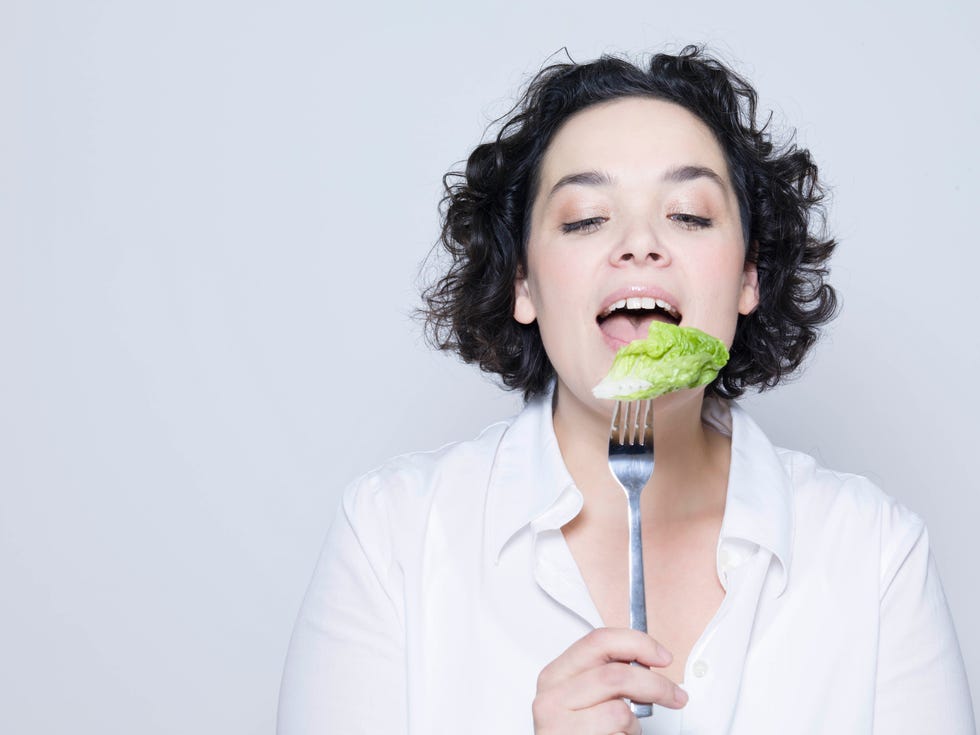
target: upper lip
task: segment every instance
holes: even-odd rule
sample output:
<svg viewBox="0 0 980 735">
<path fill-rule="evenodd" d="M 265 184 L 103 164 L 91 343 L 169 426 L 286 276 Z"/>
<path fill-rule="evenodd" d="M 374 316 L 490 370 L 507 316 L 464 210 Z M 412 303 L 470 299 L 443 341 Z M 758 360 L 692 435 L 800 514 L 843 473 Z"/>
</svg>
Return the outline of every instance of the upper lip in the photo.
<svg viewBox="0 0 980 735">
<path fill-rule="evenodd" d="M 632 285 L 615 290 L 604 298 L 596 317 L 601 318 L 609 313 L 614 304 L 625 299 L 634 298 L 651 298 L 667 304 L 679 320 L 681 314 L 676 297 L 664 290 L 654 286 L 638 285 Z"/>
</svg>

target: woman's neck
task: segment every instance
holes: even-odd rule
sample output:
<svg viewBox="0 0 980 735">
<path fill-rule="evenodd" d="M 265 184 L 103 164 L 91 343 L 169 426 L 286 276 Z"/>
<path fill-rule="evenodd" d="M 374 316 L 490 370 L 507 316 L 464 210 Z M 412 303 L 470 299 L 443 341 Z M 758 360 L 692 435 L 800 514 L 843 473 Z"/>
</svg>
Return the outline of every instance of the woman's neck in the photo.
<svg viewBox="0 0 980 735">
<path fill-rule="evenodd" d="M 656 470 L 652 481 L 642 493 L 643 515 L 670 524 L 723 512 L 730 459 L 730 439 L 703 424 L 701 418 L 703 390 L 684 391 L 661 397 L 654 402 L 654 440 L 656 451 Z M 621 522 L 625 496 L 614 480 L 608 466 L 609 418 L 580 401 L 559 381 L 555 392 L 554 427 L 561 454 L 572 477 L 584 497 L 586 515 L 598 521 Z"/>
</svg>

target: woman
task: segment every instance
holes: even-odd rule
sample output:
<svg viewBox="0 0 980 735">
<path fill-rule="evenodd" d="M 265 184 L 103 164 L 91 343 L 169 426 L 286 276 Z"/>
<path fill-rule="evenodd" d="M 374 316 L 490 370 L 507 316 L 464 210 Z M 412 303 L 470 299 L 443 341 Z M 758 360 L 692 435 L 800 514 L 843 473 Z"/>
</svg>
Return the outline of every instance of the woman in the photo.
<svg viewBox="0 0 980 735">
<path fill-rule="evenodd" d="M 837 303 L 823 276 L 834 242 L 817 232 L 821 187 L 807 151 L 775 148 L 755 120 L 755 91 L 722 64 L 690 46 L 676 56 L 656 55 L 645 70 L 615 58 L 549 67 L 537 76 L 494 140 L 478 147 L 447 195 L 442 241 L 454 260 L 446 276 L 425 295 L 434 340 L 524 392 L 528 404 L 517 418 L 490 427 L 475 440 L 393 460 L 350 486 L 327 541 L 293 636 L 281 693 L 280 734 L 309 733 L 828 733 L 975 732 L 962 659 L 922 521 L 863 478 L 827 471 L 803 454 L 775 448 L 733 400 L 750 387 L 768 388 L 798 367 Z M 612 403 L 591 396 L 619 347 L 643 335 L 654 318 L 700 328 L 729 345 L 732 359 L 708 388 L 675 392 L 655 400 L 657 469 L 641 500 L 649 635 L 628 629 L 625 497 L 608 470 L 606 453 Z M 623 699 L 654 703 L 654 716 L 638 721 Z M 625 298 L 655 299 L 653 308 L 614 308 Z"/>
</svg>

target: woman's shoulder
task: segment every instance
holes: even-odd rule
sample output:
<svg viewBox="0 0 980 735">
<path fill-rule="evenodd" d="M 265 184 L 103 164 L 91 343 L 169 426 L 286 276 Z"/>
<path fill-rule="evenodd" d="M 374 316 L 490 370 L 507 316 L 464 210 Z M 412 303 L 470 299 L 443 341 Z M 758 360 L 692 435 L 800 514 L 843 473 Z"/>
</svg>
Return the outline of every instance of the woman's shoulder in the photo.
<svg viewBox="0 0 980 735">
<path fill-rule="evenodd" d="M 736 424 L 740 451 L 753 466 L 762 466 L 765 471 L 757 471 L 750 475 L 752 479 L 772 486 L 768 492 L 776 493 L 779 497 L 770 497 L 768 501 L 790 505 L 796 530 L 811 528 L 816 532 L 830 534 L 850 529 L 863 535 L 875 529 L 890 535 L 919 534 L 924 525 L 920 516 L 885 490 L 874 480 L 864 475 L 830 468 L 808 453 L 773 445 L 765 432 L 740 405 L 730 404 L 731 415 L 728 426 Z M 725 413 L 715 408 L 712 417 L 725 430 Z M 756 499 L 764 503 L 765 492 L 760 491 Z"/>
<path fill-rule="evenodd" d="M 895 523 L 910 525 L 920 525 L 924 522 L 917 514 L 883 489 L 873 480 L 864 475 L 832 469 L 824 466 L 815 457 L 800 451 L 782 448 L 775 449 L 790 480 L 796 503 L 807 507 L 824 506 L 860 516 L 876 517 L 885 514 Z"/>
<path fill-rule="evenodd" d="M 793 497 L 794 522 L 797 545 L 809 546 L 808 540 L 827 554 L 831 548 L 850 559 L 861 548 L 875 552 L 883 584 L 916 544 L 928 544 L 926 524 L 917 513 L 864 475 L 827 468 L 810 455 L 799 451 L 777 448 L 777 453 L 790 479 Z"/>
</svg>

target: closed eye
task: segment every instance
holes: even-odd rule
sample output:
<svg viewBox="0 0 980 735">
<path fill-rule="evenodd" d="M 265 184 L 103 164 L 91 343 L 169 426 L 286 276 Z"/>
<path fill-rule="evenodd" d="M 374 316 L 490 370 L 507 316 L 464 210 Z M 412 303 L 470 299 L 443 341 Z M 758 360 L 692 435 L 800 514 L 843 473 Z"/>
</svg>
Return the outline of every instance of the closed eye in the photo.
<svg viewBox="0 0 980 735">
<path fill-rule="evenodd" d="M 608 220 L 603 217 L 592 217 L 578 221 L 569 223 L 563 223 L 561 226 L 562 231 L 567 234 L 574 232 L 585 232 L 583 233 L 593 232 L 598 229 L 601 224 Z"/>
<path fill-rule="evenodd" d="M 711 219 L 685 213 L 677 213 L 668 216 L 670 219 L 681 224 L 682 228 L 694 230 L 708 228 L 713 224 Z"/>
</svg>

